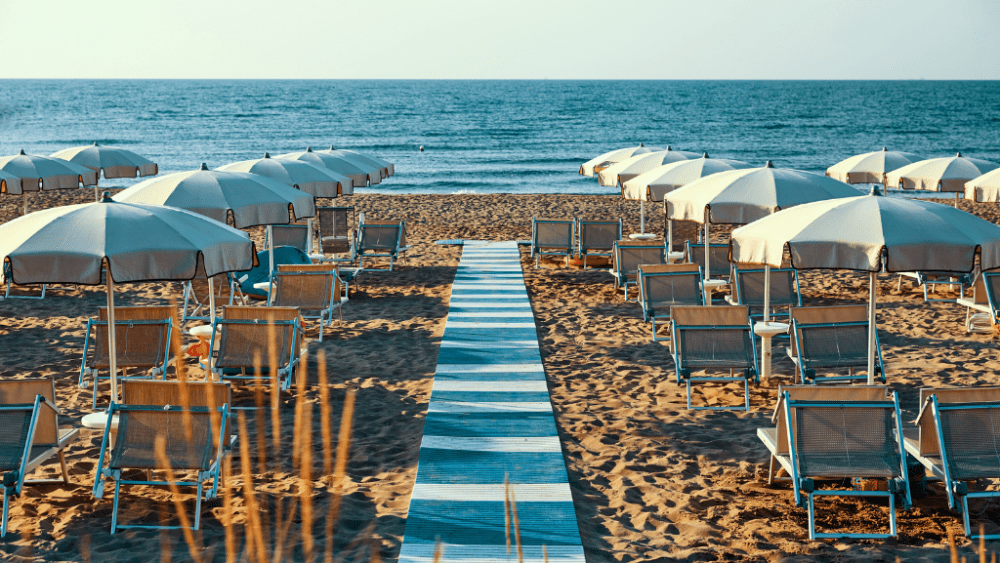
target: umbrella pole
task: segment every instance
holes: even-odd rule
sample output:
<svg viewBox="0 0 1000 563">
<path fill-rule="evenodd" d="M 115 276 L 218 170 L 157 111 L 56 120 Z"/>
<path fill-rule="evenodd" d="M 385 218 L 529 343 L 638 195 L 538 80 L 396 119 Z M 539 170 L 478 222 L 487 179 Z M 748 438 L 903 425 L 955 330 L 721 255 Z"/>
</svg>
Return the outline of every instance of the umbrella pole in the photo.
<svg viewBox="0 0 1000 563">
<path fill-rule="evenodd" d="M 22 214 L 27 216 L 28 212 L 27 192 L 23 191 L 22 192 L 22 198 L 23 210 Z"/>
<path fill-rule="evenodd" d="M 706 209 L 704 227 L 704 241 L 705 263 L 705 273 L 704 271 L 705 280 L 711 279 L 710 272 L 710 262 L 709 227 L 709 221 L 708 212 Z"/>
<path fill-rule="evenodd" d="M 308 253 L 313 253 L 313 218 L 309 218 L 307 221 L 307 245 Z"/>
<path fill-rule="evenodd" d="M 213 276 L 207 276 L 208 278 L 209 303 L 210 319 L 211 325 L 214 331 L 216 321 L 216 313 L 215 292 Z M 213 367 L 213 358 L 210 350 L 208 356 L 208 372 L 206 375 L 206 381 L 211 379 L 211 375 Z"/>
<path fill-rule="evenodd" d="M 644 223 L 645 215 L 644 209 L 645 205 L 645 198 L 640 201 L 640 233 L 645 233 Z"/>
<path fill-rule="evenodd" d="M 110 267 L 106 271 L 106 284 L 108 315 L 108 325 L 109 365 L 111 385 L 112 402 L 118 402 L 116 349 L 116 334 L 113 291 L 114 289 L 114 283 L 110 271 Z M 95 393 L 97 392 L 95 380 Z"/>
<path fill-rule="evenodd" d="M 769 381 L 771 373 L 771 362 L 772 358 L 771 341 L 771 337 L 767 335 L 761 334 L 761 368 L 763 372 L 763 377 L 765 381 Z M 768 325 L 770 320 L 770 266 L 765 263 L 764 270 L 764 296 L 763 325 Z"/>
<path fill-rule="evenodd" d="M 273 273 L 275 268 L 274 263 L 274 249 L 273 238 L 272 225 L 267 225 L 268 251 L 269 268 L 268 281 L 273 283 Z"/>
<path fill-rule="evenodd" d="M 100 202 L 101 199 L 99 191 L 99 188 L 96 184 L 94 187 L 95 197 L 95 201 Z"/>
<path fill-rule="evenodd" d="M 877 352 L 875 348 L 876 322 L 876 297 L 875 293 L 876 285 L 876 272 L 870 272 L 869 313 L 868 352 L 868 363 L 867 367 L 868 371 L 868 385 L 874 385 L 875 355 Z"/>
<path fill-rule="evenodd" d="M 673 251 L 672 239 L 673 235 L 673 223 L 672 219 L 667 219 L 668 228 L 667 235 L 667 245 L 668 253 L 672 253 Z"/>
</svg>

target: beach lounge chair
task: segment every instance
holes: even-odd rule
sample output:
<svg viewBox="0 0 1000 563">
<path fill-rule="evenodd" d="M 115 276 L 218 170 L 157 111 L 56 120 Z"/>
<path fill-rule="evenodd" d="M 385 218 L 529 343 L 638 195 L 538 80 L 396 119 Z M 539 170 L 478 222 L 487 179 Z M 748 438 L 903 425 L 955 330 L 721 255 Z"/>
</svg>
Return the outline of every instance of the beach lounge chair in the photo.
<svg viewBox="0 0 1000 563">
<path fill-rule="evenodd" d="M 218 344 L 214 370 L 221 378 L 237 381 L 253 382 L 257 377 L 254 373 L 254 353 L 260 353 L 264 368 L 260 377 L 265 382 L 269 381 L 269 376 L 263 372 L 269 371 L 269 331 L 274 330 L 277 356 L 277 378 L 282 391 L 290 388 L 292 377 L 299 360 L 299 347 L 304 343 L 301 326 L 301 320 L 298 309 L 293 307 L 259 307 L 229 306 L 224 308 L 222 317 L 216 318 L 210 350 L 216 350 L 216 339 Z"/>
<path fill-rule="evenodd" d="M 10 264 L 6 262 L 3 263 L 4 273 L 4 277 L 6 284 L 3 299 L 44 299 L 46 291 L 47 284 L 33 284 L 21 285 L 22 288 L 31 288 L 40 286 L 40 295 L 34 295 L 30 293 L 19 293 L 11 294 L 12 287 L 16 285 L 11 282 L 12 273 Z"/>
<path fill-rule="evenodd" d="M 268 281 L 271 275 L 271 268 L 269 260 L 269 252 L 265 250 L 257 253 L 258 265 L 247 271 L 233 274 L 234 285 L 237 294 L 247 300 L 240 303 L 245 305 L 248 298 L 267 300 L 268 291 L 255 288 L 254 285 L 258 283 Z M 307 254 L 301 250 L 293 247 L 278 247 L 273 250 L 275 265 L 279 268 L 285 264 L 312 264 L 311 260 Z"/>
<path fill-rule="evenodd" d="M 983 387 L 920 389 L 921 410 L 916 420 L 919 431 L 918 438 L 906 438 L 906 451 L 921 463 L 931 474 L 933 478 L 943 481 L 950 507 L 962 514 L 965 533 L 970 539 L 976 538 L 972 533 L 968 503 L 969 498 L 999 498 L 999 490 L 969 492 L 968 481 L 1000 479 L 1000 424 L 1000 387 Z M 1000 539 L 999 534 L 985 534 L 984 539 Z"/>
<path fill-rule="evenodd" d="M 308 232 L 308 226 L 305 224 L 294 224 L 284 225 L 272 225 L 270 230 L 275 248 L 283 246 L 289 246 L 300 250 L 307 253 L 310 251 L 308 244 L 309 239 Z M 269 241 L 265 241 L 265 248 L 266 246 Z"/>
<path fill-rule="evenodd" d="M 411 247 L 406 245 L 406 234 L 405 221 L 364 221 L 359 224 L 356 239 L 356 255 L 359 261 L 359 266 L 363 269 L 365 258 L 388 257 L 390 261 L 389 271 L 393 270 L 394 261 L 401 259 L 400 255 Z"/>
<path fill-rule="evenodd" d="M 136 369 L 145 370 L 152 376 L 159 375 L 163 380 L 169 356 L 171 334 L 176 313 L 172 306 L 146 306 L 142 307 L 115 307 L 116 365 L 119 370 Z M 97 319 L 91 318 L 87 323 L 83 358 L 78 384 L 80 388 L 88 388 L 87 374 L 91 376 L 94 381 L 93 408 L 97 407 L 97 382 L 111 378 L 109 374 L 101 376 L 100 371 L 110 369 L 108 342 L 108 331 L 107 308 L 101 307 Z"/>
<path fill-rule="evenodd" d="M 128 405 L 112 403 L 108 417 L 117 417 L 117 432 L 112 445 L 110 438 L 111 424 L 106 426 L 99 455 L 93 493 L 96 498 L 102 499 L 106 480 L 112 480 L 114 485 L 111 531 L 112 535 L 120 528 L 175 529 L 179 526 L 143 524 L 122 525 L 117 522 L 121 485 L 168 486 L 193 486 L 197 488 L 195 509 L 192 529 L 199 530 L 202 497 L 206 480 L 213 483 L 204 496 L 209 499 L 215 498 L 220 469 L 230 433 L 228 404 L 216 409 L 192 406 L 187 409 L 178 405 Z M 170 469 L 173 473 L 173 480 L 153 480 L 148 472 Z M 158 435 L 165 439 L 166 466 L 158 456 L 155 447 Z M 125 475 L 127 470 L 147 470 L 147 478 L 143 480 L 126 479 Z M 217 410 L 216 427 L 213 431 L 211 410 Z M 185 472 L 195 472 L 193 480 L 182 480 Z"/>
<path fill-rule="evenodd" d="M 701 283 L 701 268 L 694 264 L 660 264 L 658 265 L 639 265 L 638 270 L 638 289 L 640 303 L 642 307 L 644 320 L 652 322 L 652 336 L 654 341 L 663 340 L 658 337 L 656 323 L 658 319 L 670 319 L 670 308 L 676 305 L 704 305 Z"/>
<path fill-rule="evenodd" d="M 967 311 L 965 324 L 967 333 L 971 332 L 981 326 L 985 326 L 990 329 L 1000 320 L 1000 310 L 997 306 L 998 291 L 1000 291 L 1000 272 L 996 271 L 983 272 L 977 276 L 973 284 L 973 294 L 970 298 L 963 296 L 956 300 L 958 304 L 966 307 Z M 980 312 L 973 314 L 973 310 Z"/>
<path fill-rule="evenodd" d="M 211 319 L 208 279 L 203 268 L 199 265 L 195 278 L 184 283 L 183 296 L 183 304 L 181 310 L 181 327 L 185 326 L 190 320 L 203 321 Z M 227 304 L 232 305 L 238 293 L 232 277 L 228 274 L 220 274 L 213 277 L 217 307 Z M 227 297 L 226 293 L 227 288 L 230 293 Z"/>
<path fill-rule="evenodd" d="M 795 364 L 800 383 L 818 383 L 840 381 L 867 380 L 867 374 L 862 375 L 854 373 L 856 368 L 866 369 L 868 362 L 868 314 L 866 305 L 843 305 L 845 306 L 791 307 L 790 346 L 786 352 Z M 876 349 L 875 368 L 878 379 L 884 383 L 886 378 L 878 335 L 876 330 Z M 817 370 L 835 370 L 846 369 L 848 374 L 817 377 Z"/>
<path fill-rule="evenodd" d="M 574 238 L 575 220 L 540 219 L 532 217 L 532 223 L 531 256 L 535 258 L 535 267 L 539 268 L 539 259 L 543 255 L 565 256 L 567 269 L 574 250 Z"/>
<path fill-rule="evenodd" d="M 356 224 L 353 207 L 317 207 L 317 221 L 319 232 L 319 243 L 320 251 L 324 256 L 320 261 L 342 264 L 354 264 L 356 260 L 355 248 L 350 238 L 352 224 Z"/>
<path fill-rule="evenodd" d="M 729 279 L 731 271 L 731 264 L 729 261 L 729 244 L 712 243 L 709 245 L 710 263 L 711 271 L 706 274 L 706 278 L 721 279 Z M 684 254 L 687 262 L 698 264 L 701 268 L 705 273 L 705 256 L 703 243 L 691 243 L 689 240 L 685 242 L 685 247 Z"/>
<path fill-rule="evenodd" d="M 896 536 L 895 504 L 897 494 L 903 497 L 904 508 L 909 508 L 911 504 L 906 455 L 902 442 L 902 423 L 897 393 L 892 393 L 889 400 L 862 400 L 854 398 L 823 401 L 804 399 L 792 399 L 790 391 L 784 391 L 782 398 L 788 447 L 787 462 L 781 464 L 791 475 L 796 506 L 807 506 L 809 539 L 828 538 L 883 538 Z M 887 497 L 889 502 L 889 534 L 820 533 L 816 531 L 815 500 L 817 496 Z M 886 490 L 817 490 L 815 480 L 874 479 L 887 481 Z"/>
<path fill-rule="evenodd" d="M 610 273 L 615 277 L 615 290 L 620 287 L 624 290 L 626 302 L 628 299 L 628 285 L 637 285 L 638 273 L 638 266 L 643 265 L 660 265 L 667 264 L 667 255 L 664 241 L 626 240 L 618 240 L 614 245 L 612 266 Z"/>
<path fill-rule="evenodd" d="M 768 472 L 768 485 L 773 484 L 775 480 L 780 479 L 779 475 L 782 471 L 787 476 L 791 476 L 791 471 L 787 423 L 784 407 L 784 398 L 786 391 L 791 400 L 804 401 L 827 401 L 838 402 L 861 401 L 882 401 L 887 399 L 888 388 L 884 386 L 850 385 L 830 385 L 826 386 L 806 385 L 779 385 L 778 400 L 771 419 L 775 427 L 757 428 L 757 435 L 771 453 Z"/>
<path fill-rule="evenodd" d="M 79 429 L 61 429 L 58 422 L 59 410 L 55 404 L 54 383 L 53 379 L 26 379 L 22 380 L 8 380 L 0 382 L 0 428 L 5 429 L 0 434 L 0 471 L 4 472 L 3 485 L 3 508 L 1 537 L 5 537 L 7 529 L 10 497 L 20 494 L 24 484 L 42 484 L 69 483 L 68 475 L 63 449 L 79 436 Z M 53 456 L 58 456 L 61 468 L 62 479 L 27 480 L 29 474 Z"/>
<path fill-rule="evenodd" d="M 268 306 L 287 307 L 297 307 L 303 319 L 318 319 L 320 323 L 320 343 L 323 339 L 324 327 L 328 324 L 332 324 L 332 316 L 335 309 L 339 312 L 340 321 L 343 325 L 342 306 L 348 300 L 335 266 L 323 264 L 315 265 L 299 265 L 280 267 L 274 275 L 274 288 L 269 295 Z"/>
<path fill-rule="evenodd" d="M 756 383 L 759 379 L 756 347 L 747 308 L 739 306 L 675 306 L 671 309 L 672 343 L 677 382 L 684 380 L 687 388 L 687 408 L 694 410 L 722 410 L 736 407 L 729 406 L 715 407 L 692 407 L 692 383 L 716 381 L 739 381 L 743 383 L 745 396 L 745 409 L 749 412 L 749 383 L 752 378 Z M 729 376 L 710 375 L 706 372 L 721 369 L 731 371 Z M 694 376 L 693 372 L 703 370 L 707 373 L 703 376 Z M 742 372 L 738 376 L 736 370 Z"/>
<path fill-rule="evenodd" d="M 765 287 L 764 283 L 765 273 L 764 268 L 744 269 L 734 265 L 732 269 L 733 278 L 732 282 L 734 295 L 725 297 L 728 303 L 736 305 L 750 306 L 751 317 L 763 317 L 764 295 Z M 771 316 L 788 316 L 788 310 L 792 307 L 801 307 L 802 303 L 797 272 L 790 268 L 771 268 L 770 273 L 770 294 Z M 787 309 L 783 313 L 776 313 L 774 309 L 783 307 Z"/>
<path fill-rule="evenodd" d="M 614 243 L 622 238 L 623 228 L 621 219 L 615 220 L 588 220 L 577 218 L 578 244 L 578 253 L 583 260 L 583 266 L 586 270 L 588 256 L 611 257 L 613 253 Z"/>
<path fill-rule="evenodd" d="M 929 286 L 932 292 L 936 290 L 936 286 L 940 285 L 949 286 L 957 286 L 959 293 L 959 299 L 964 298 L 964 291 L 965 287 L 971 285 L 969 274 L 959 274 L 947 272 L 900 272 L 897 284 L 897 291 L 901 291 L 901 285 L 904 277 L 910 278 L 916 281 L 917 285 L 923 289 L 924 303 L 931 302 L 956 302 L 955 298 L 930 298 L 928 288 Z"/>
</svg>

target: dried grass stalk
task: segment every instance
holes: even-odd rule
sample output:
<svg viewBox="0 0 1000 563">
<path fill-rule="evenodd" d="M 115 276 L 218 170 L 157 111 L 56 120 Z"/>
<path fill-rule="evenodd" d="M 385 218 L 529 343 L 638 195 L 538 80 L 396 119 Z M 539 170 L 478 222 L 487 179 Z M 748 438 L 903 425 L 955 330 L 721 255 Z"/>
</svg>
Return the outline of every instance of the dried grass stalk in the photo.
<svg viewBox="0 0 1000 563">
<path fill-rule="evenodd" d="M 176 483 L 175 475 L 171 467 L 169 459 L 166 453 L 166 437 L 158 433 L 154 443 L 154 449 L 158 464 L 165 473 L 173 502 L 177 511 L 185 541 L 188 545 L 192 557 L 196 563 L 203 563 L 201 542 L 196 540 L 182 500 L 181 501 L 179 488 Z"/>
</svg>

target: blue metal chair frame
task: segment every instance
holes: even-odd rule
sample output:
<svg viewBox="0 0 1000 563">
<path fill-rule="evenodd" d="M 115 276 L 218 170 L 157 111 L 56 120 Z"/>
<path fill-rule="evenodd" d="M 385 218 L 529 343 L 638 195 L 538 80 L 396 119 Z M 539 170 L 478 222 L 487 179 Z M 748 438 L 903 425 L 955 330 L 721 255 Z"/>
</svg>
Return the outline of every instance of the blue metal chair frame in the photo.
<svg viewBox="0 0 1000 563">
<path fill-rule="evenodd" d="M 9 501 L 11 496 L 16 496 L 21 493 L 27 474 L 27 466 L 30 460 L 31 449 L 34 439 L 34 435 L 39 416 L 39 410 L 42 404 L 54 409 L 56 408 L 47 402 L 41 395 L 37 395 L 34 404 L 5 405 L 0 407 L 0 411 L 31 411 L 32 415 L 29 423 L 29 427 L 21 456 L 20 467 L 16 470 L 5 474 L 3 480 L 3 503 L 2 526 L 0 530 L 0 537 L 6 537 L 9 512 Z"/>
</svg>

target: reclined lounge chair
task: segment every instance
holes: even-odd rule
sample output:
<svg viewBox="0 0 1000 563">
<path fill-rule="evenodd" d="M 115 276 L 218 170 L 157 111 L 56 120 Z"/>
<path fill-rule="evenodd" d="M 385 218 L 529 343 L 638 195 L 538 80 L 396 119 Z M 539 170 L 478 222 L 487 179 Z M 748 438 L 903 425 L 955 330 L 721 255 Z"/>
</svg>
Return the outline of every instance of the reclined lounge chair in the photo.
<svg viewBox="0 0 1000 563">
<path fill-rule="evenodd" d="M 623 227 L 621 219 L 615 220 L 587 220 L 577 218 L 578 244 L 578 254 L 583 260 L 583 268 L 587 269 L 587 259 L 591 256 L 612 257 L 615 242 L 622 239 Z"/>
<path fill-rule="evenodd" d="M 817 383 L 838 381 L 867 380 L 867 375 L 855 374 L 855 368 L 867 369 L 868 357 L 868 333 L 869 325 L 867 305 L 843 305 L 845 306 L 791 307 L 791 346 L 786 350 L 795 365 L 800 383 Z M 886 379 L 877 330 L 875 368 L 877 377 L 884 383 Z M 848 369 L 847 375 L 817 376 L 818 370 L 839 370 Z"/>
<path fill-rule="evenodd" d="M 638 270 L 640 265 L 662 265 L 667 264 L 666 248 L 664 242 L 655 240 L 650 241 L 640 240 L 621 240 L 615 242 L 614 246 L 612 266 L 610 273 L 615 277 L 615 290 L 620 287 L 624 290 L 626 302 L 628 299 L 628 286 L 638 284 Z"/>
<path fill-rule="evenodd" d="M 337 310 L 340 316 L 340 323 L 343 324 L 342 305 L 348 301 L 345 289 L 339 277 L 335 266 L 323 264 L 299 265 L 279 266 L 279 270 L 274 275 L 274 288 L 269 295 L 268 306 L 298 308 L 303 319 L 318 319 L 320 323 L 320 341 L 322 343 L 325 325 L 332 324 L 333 311 Z"/>
<path fill-rule="evenodd" d="M 638 282 L 639 298 L 643 313 L 644 320 L 652 322 L 652 341 L 659 341 L 656 324 L 658 319 L 670 319 L 670 308 L 677 305 L 703 305 L 703 297 L 701 283 L 701 268 L 694 264 L 661 264 L 657 265 L 639 265 L 638 270 Z"/>
<path fill-rule="evenodd" d="M 532 218 L 531 256 L 535 258 L 535 267 L 539 268 L 539 260 L 542 255 L 566 256 L 566 266 L 568 269 L 570 259 L 573 254 L 575 243 L 574 238 L 575 220 L 571 219 L 564 220 Z"/>
<path fill-rule="evenodd" d="M 1000 310 L 998 306 L 1000 294 L 1000 271 L 990 271 L 979 274 L 973 284 L 973 297 L 967 297 L 963 296 L 956 300 L 958 304 L 966 307 L 967 311 L 965 324 L 967 333 L 974 331 L 991 332 L 993 327 L 1000 319 Z M 973 314 L 973 310 L 980 312 Z"/>
<path fill-rule="evenodd" d="M 726 296 L 726 300 L 731 304 L 750 307 L 751 317 L 763 317 L 763 312 L 765 287 L 764 283 L 765 273 L 764 269 L 746 269 L 734 265 L 732 269 L 733 296 Z M 802 306 L 799 284 L 796 270 L 789 268 L 771 268 L 770 273 L 770 290 L 769 301 L 772 309 L 771 316 L 787 317 L 789 308 Z M 773 310 L 781 307 L 785 308 L 784 313 L 779 313 Z"/>
<path fill-rule="evenodd" d="M 401 254 L 410 248 L 406 243 L 406 234 L 405 221 L 366 221 L 359 224 L 356 238 L 356 255 L 359 261 L 359 266 L 363 269 L 365 258 L 388 257 L 390 261 L 389 271 L 393 271 L 394 261 L 401 259 Z"/>
<path fill-rule="evenodd" d="M 270 380 L 269 373 L 269 335 L 273 329 L 277 365 L 276 376 L 281 389 L 286 390 L 290 388 L 293 374 L 299 361 L 299 348 L 304 342 L 299 311 L 292 307 L 251 307 L 233 306 L 224 308 L 223 316 L 216 319 L 210 350 L 216 350 L 215 342 L 219 342 L 213 370 L 222 378 L 237 381 L 252 382 L 259 378 L 254 372 L 255 353 L 259 354 L 264 367 L 259 377 L 265 384 Z"/>
</svg>

